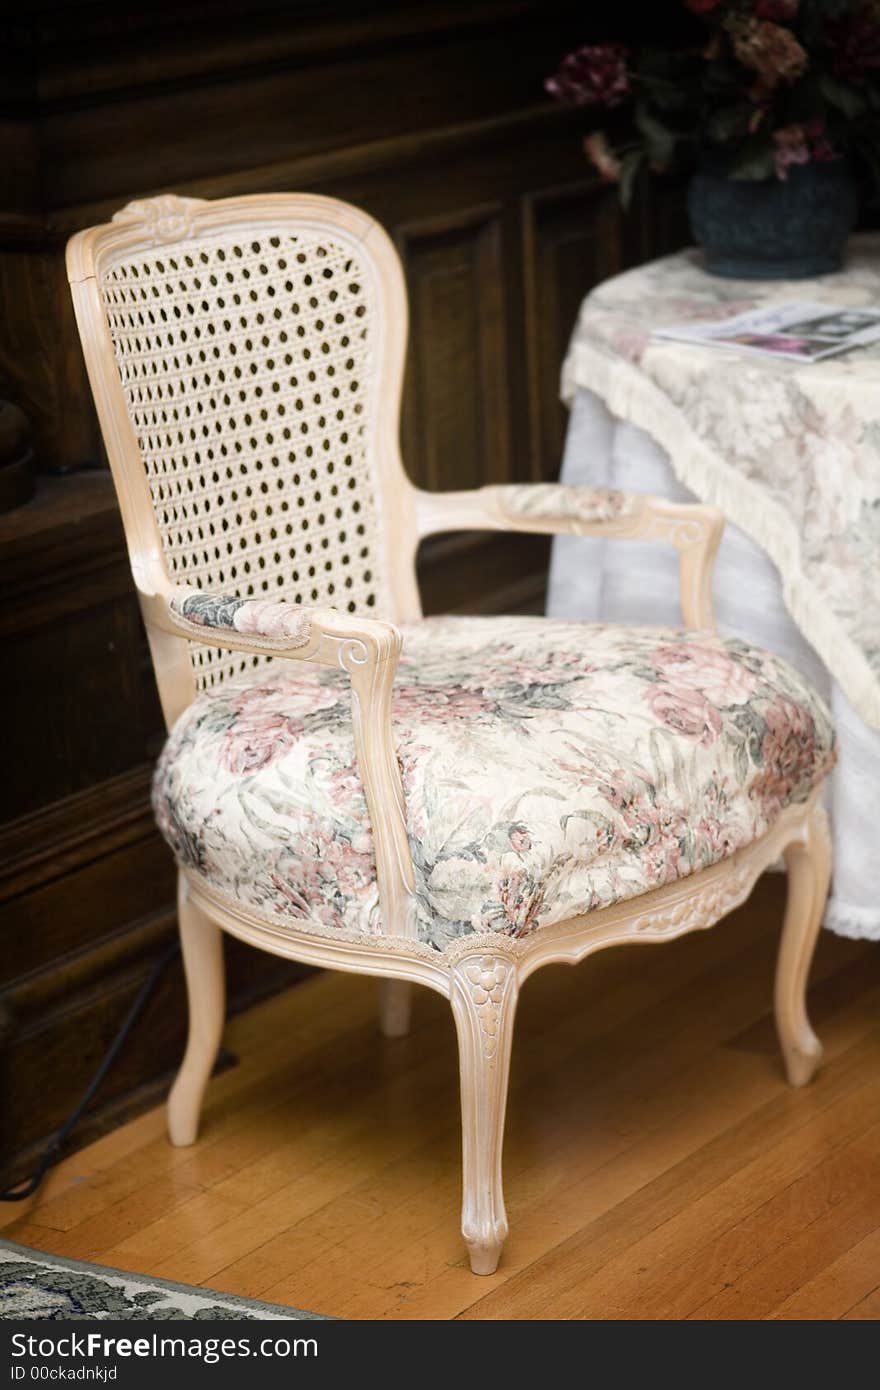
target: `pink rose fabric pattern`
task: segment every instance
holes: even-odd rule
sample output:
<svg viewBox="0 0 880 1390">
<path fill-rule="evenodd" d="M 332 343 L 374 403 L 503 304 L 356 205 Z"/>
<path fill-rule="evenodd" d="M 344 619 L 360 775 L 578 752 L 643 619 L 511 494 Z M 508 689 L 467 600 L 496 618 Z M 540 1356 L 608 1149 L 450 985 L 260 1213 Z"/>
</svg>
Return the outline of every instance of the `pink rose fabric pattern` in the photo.
<svg viewBox="0 0 880 1390">
<path fill-rule="evenodd" d="M 834 762 L 834 736 L 828 713 L 807 682 L 780 660 L 752 646 L 712 634 L 653 628 L 631 629 L 544 619 L 447 617 L 406 627 L 393 711 L 415 869 L 421 939 L 440 950 L 466 933 L 489 930 L 520 937 L 549 924 L 638 895 L 714 864 L 762 835 L 787 805 L 804 801 Z M 200 696 L 173 729 L 157 769 L 153 800 L 160 828 L 182 864 L 202 875 L 222 894 L 305 930 L 311 924 L 350 934 L 381 932 L 372 835 L 354 754 L 347 678 L 332 670 L 277 659 L 269 666 Z"/>
</svg>

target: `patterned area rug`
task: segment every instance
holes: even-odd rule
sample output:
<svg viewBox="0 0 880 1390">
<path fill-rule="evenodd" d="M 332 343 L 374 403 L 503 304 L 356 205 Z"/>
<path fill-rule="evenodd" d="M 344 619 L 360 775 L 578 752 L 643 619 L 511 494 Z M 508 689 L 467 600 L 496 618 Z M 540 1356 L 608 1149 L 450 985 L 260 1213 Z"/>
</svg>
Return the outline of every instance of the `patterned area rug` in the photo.
<svg viewBox="0 0 880 1390">
<path fill-rule="evenodd" d="M 0 1320 L 23 1319 L 71 1320 L 75 1319 L 160 1320 L 326 1320 L 324 1316 L 146 1276 L 133 1275 L 109 1268 L 40 1252 L 0 1239 Z"/>
</svg>

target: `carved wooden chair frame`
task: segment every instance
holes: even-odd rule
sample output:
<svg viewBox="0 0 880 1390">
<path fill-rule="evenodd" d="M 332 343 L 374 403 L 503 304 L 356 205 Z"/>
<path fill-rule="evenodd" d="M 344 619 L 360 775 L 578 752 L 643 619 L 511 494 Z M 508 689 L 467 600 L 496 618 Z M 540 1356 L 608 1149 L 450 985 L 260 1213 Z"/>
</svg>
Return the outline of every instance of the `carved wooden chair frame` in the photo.
<svg viewBox="0 0 880 1390">
<path fill-rule="evenodd" d="M 315 965 L 381 977 L 381 1028 L 391 1036 L 407 1032 L 412 982 L 428 986 L 450 1000 L 459 1040 L 463 1144 L 463 1234 L 475 1274 L 495 1271 L 508 1228 L 502 1191 L 502 1143 L 514 1018 L 520 986 L 534 970 L 552 962 L 576 963 L 598 950 L 625 942 L 658 943 L 713 924 L 744 901 L 763 871 L 783 855 L 788 869 L 789 893 L 776 974 L 776 1021 L 789 1081 L 799 1087 L 811 1078 L 822 1052 L 807 1019 L 804 990 L 826 897 L 830 867 L 829 836 L 819 799 L 785 809 L 766 836 L 711 868 L 612 907 L 538 930 L 521 941 L 499 933 L 468 935 L 441 953 L 416 939 L 412 864 L 389 702 L 402 640 L 394 624 L 421 617 L 415 574 L 415 555 L 421 538 L 442 531 L 479 529 L 651 539 L 674 546 L 679 554 L 683 621 L 689 627 L 712 627 L 711 573 L 723 523 L 715 509 L 639 496 L 621 516 L 595 520 L 575 489 L 549 484 L 490 486 L 467 492 L 428 494 L 409 482 L 399 455 L 398 425 L 407 325 L 406 292 L 397 253 L 383 229 L 365 213 L 330 198 L 284 193 L 207 202 L 167 195 L 131 204 L 110 223 L 79 233 L 68 243 L 68 272 L 86 363 L 124 523 L 131 562 L 166 718 L 169 728 L 196 695 L 189 643 L 204 643 L 246 653 L 341 667 L 350 677 L 355 744 L 373 831 L 383 935 L 353 937 L 281 923 L 222 896 L 195 873 L 179 872 L 179 915 L 190 1015 L 188 1045 L 167 1105 L 170 1139 L 179 1146 L 195 1142 L 204 1091 L 218 1051 L 224 1019 L 223 931 L 276 955 Z M 383 520 L 392 606 L 384 621 L 322 609 L 308 610 L 305 637 L 298 644 L 199 626 L 181 615 L 181 590 L 168 573 L 135 428 L 129 415 L 100 288 L 104 267 L 126 254 L 229 230 L 251 231 L 280 224 L 327 234 L 357 249 L 383 309 L 375 327 L 376 402 L 371 440 L 372 469 Z"/>
</svg>

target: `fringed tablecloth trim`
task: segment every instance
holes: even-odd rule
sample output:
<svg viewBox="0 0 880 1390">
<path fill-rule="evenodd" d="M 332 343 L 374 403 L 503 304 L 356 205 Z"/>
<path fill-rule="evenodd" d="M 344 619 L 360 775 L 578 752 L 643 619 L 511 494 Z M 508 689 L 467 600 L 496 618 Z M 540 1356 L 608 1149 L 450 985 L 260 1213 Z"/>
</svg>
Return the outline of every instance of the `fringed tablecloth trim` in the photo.
<svg viewBox="0 0 880 1390">
<path fill-rule="evenodd" d="M 872 726 L 880 728 L 880 688 L 864 655 L 853 642 L 802 567 L 799 536 L 789 517 L 766 493 L 735 470 L 696 435 L 683 413 L 657 386 L 625 360 L 611 358 L 590 345 L 582 342 L 573 345 L 562 367 L 561 398 L 570 405 L 578 389 L 590 389 L 603 400 L 613 414 L 642 430 L 667 452 L 678 479 L 702 500 L 718 506 L 727 518 L 767 552 L 780 572 L 785 603 L 795 623 L 834 675 L 855 710 Z"/>
</svg>

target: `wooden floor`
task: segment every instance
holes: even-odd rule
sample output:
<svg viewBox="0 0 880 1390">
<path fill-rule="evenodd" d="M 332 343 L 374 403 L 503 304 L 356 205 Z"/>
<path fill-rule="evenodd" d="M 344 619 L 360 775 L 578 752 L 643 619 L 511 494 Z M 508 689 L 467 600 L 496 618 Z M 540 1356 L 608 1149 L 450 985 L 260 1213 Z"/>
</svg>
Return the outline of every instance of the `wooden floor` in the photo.
<svg viewBox="0 0 880 1390">
<path fill-rule="evenodd" d="M 811 989 L 813 1019 L 826 1047 L 826 1065 L 811 1088 L 795 1093 L 784 1084 L 768 1011 L 783 882 L 769 875 L 746 907 L 718 927 L 673 944 L 610 950 L 576 968 L 547 968 L 527 983 L 518 1016 L 505 1163 L 511 1234 L 497 1275 L 481 1279 L 468 1273 L 458 1232 L 459 1160 L 456 1064 L 451 1016 L 441 997 L 418 991 L 413 1032 L 404 1040 L 384 1040 L 375 1031 L 375 984 L 341 974 L 317 977 L 232 1022 L 227 1039 L 242 1061 L 211 1083 L 202 1138 L 189 1150 L 171 1150 L 164 1138 L 161 1111 L 146 1114 L 63 1163 L 26 1210 L 5 1208 L 6 1235 L 41 1249 L 350 1318 L 870 1319 L 880 1315 L 880 947 L 823 936 Z"/>
</svg>

